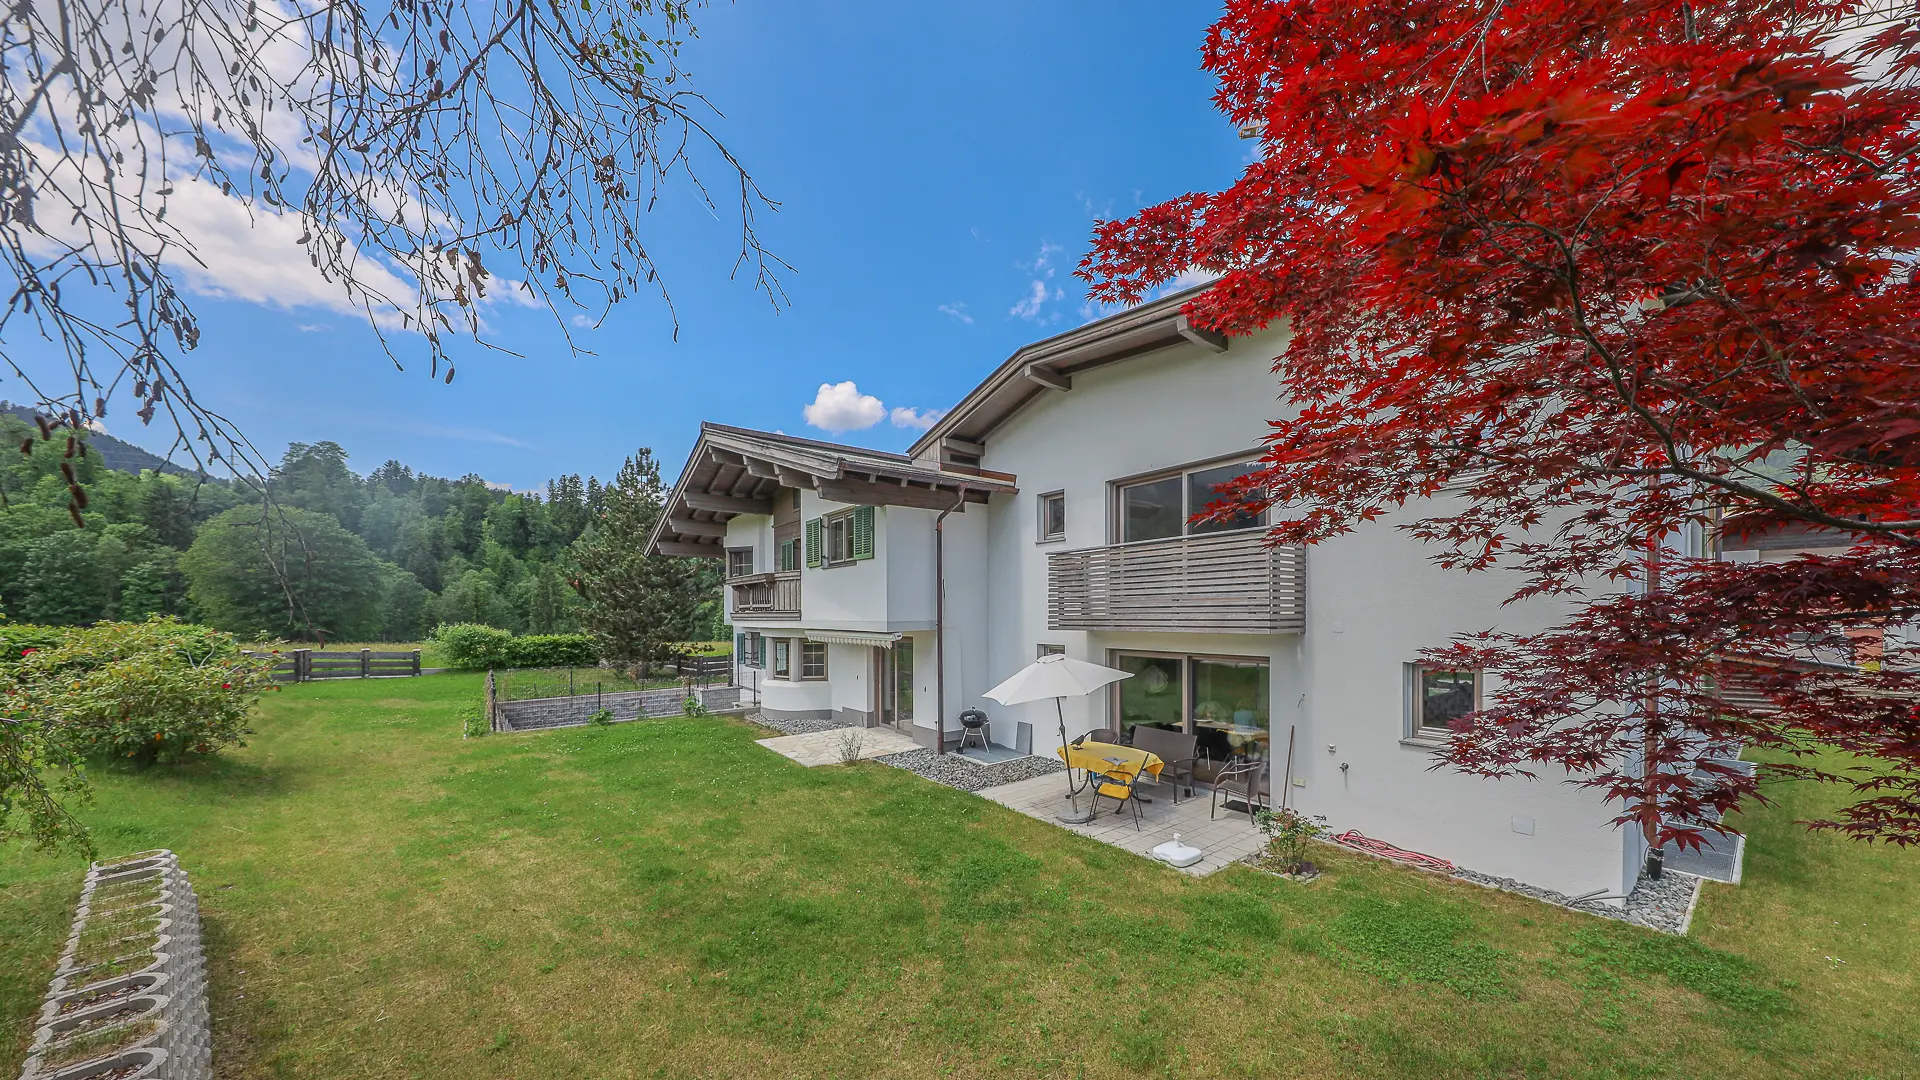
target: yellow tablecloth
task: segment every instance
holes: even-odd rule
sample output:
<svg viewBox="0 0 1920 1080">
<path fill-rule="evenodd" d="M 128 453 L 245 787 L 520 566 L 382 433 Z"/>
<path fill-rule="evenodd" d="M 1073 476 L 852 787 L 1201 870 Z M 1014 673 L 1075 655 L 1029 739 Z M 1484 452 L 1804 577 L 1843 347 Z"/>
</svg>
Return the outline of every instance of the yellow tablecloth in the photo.
<svg viewBox="0 0 1920 1080">
<path fill-rule="evenodd" d="M 1088 741 L 1078 745 L 1056 749 L 1056 755 L 1061 757 L 1069 768 L 1122 777 L 1131 778 L 1143 772 L 1156 779 L 1165 765 L 1161 758 L 1150 752 L 1116 744 Z"/>
</svg>

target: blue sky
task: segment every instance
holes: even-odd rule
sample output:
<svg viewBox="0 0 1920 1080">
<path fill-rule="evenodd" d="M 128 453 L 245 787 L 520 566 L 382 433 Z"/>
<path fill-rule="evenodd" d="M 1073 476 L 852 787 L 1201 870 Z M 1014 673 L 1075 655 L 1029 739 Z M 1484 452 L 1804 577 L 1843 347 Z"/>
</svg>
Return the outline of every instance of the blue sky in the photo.
<svg viewBox="0 0 1920 1080">
<path fill-rule="evenodd" d="M 910 4 L 892 0 L 822 3 L 739 0 L 702 9 L 700 39 L 684 57 L 698 87 L 728 114 L 720 129 L 782 210 L 761 222 L 766 243 L 795 268 L 784 280 L 792 305 L 777 315 L 747 281 L 729 282 L 732 234 L 689 199 L 662 206 L 653 227 L 682 325 L 677 343 L 659 301 L 640 296 L 575 338 L 595 355 L 572 355 L 546 312 L 500 307 L 488 315 L 495 340 L 527 357 L 519 360 L 461 346 L 457 381 L 443 386 L 420 369 L 396 372 L 355 317 L 317 305 L 200 298 L 204 341 L 186 360 L 200 398 L 234 419 L 273 458 L 289 440 L 341 442 L 362 473 L 391 457 L 440 476 L 477 472 L 491 481 L 528 489 L 566 471 L 609 476 L 635 447 L 651 446 L 673 476 L 705 419 L 902 450 L 916 432 L 893 421 L 948 406 L 1019 345 L 1087 321 L 1084 287 L 1070 272 L 1086 247 L 1091 223 L 1180 193 L 1230 183 L 1248 150 L 1213 107 L 1198 52 L 1215 7 L 1162 2 Z M 124 409 L 106 419 L 112 433 L 163 451 L 167 436 L 140 428 Z M 882 414 L 871 426 L 831 434 L 807 422 L 822 384 L 858 386 L 829 395 L 813 418 L 834 427 Z"/>
</svg>

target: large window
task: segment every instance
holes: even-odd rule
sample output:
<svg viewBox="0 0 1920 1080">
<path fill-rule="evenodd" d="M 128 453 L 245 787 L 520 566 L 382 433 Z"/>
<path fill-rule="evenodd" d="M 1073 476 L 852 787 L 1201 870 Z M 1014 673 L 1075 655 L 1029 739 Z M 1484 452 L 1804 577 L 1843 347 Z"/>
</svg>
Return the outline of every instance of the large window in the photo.
<svg viewBox="0 0 1920 1080">
<path fill-rule="evenodd" d="M 1448 734 L 1454 721 L 1479 708 L 1480 690 L 1480 674 L 1477 670 L 1437 668 L 1414 664 L 1408 666 L 1410 677 L 1410 731 L 1412 735 L 1431 738 Z"/>
<path fill-rule="evenodd" d="M 1269 702 L 1270 698 L 1269 666 L 1265 661 L 1216 658 L 1194 658 L 1189 661 L 1189 689 L 1194 733 L 1199 736 L 1199 747 L 1215 761 L 1238 757 L 1266 757 L 1270 740 Z"/>
<path fill-rule="evenodd" d="M 740 652 L 740 662 L 748 668 L 765 668 L 765 640 L 759 632 L 748 632 L 739 636 Z"/>
<path fill-rule="evenodd" d="M 827 679 L 827 647 L 824 643 L 806 642 L 802 644 L 801 678 L 811 680 Z"/>
<path fill-rule="evenodd" d="M 791 679 L 791 639 L 777 638 L 773 642 L 773 670 L 772 677 L 780 679 Z"/>
<path fill-rule="evenodd" d="M 1119 728 L 1128 739 L 1135 727 L 1148 726 L 1196 734 L 1199 748 L 1213 763 L 1268 757 L 1270 746 L 1270 665 L 1265 659 L 1248 657 L 1113 653 L 1111 665 L 1134 675 L 1115 684 L 1114 699 Z"/>
<path fill-rule="evenodd" d="M 1185 730 L 1183 661 L 1177 657 L 1120 654 L 1114 667 L 1132 673 L 1133 677 L 1118 682 L 1120 731 L 1130 737 L 1132 729 L 1139 726 L 1161 727 L 1171 730 Z"/>
<path fill-rule="evenodd" d="M 1189 524 L 1190 518 L 1221 498 L 1218 486 L 1260 468 L 1257 462 L 1248 461 L 1179 472 L 1154 479 L 1122 485 L 1118 492 L 1118 522 L 1121 541 L 1127 543 L 1261 526 L 1265 523 L 1265 513 L 1242 513 L 1226 521 Z"/>
</svg>

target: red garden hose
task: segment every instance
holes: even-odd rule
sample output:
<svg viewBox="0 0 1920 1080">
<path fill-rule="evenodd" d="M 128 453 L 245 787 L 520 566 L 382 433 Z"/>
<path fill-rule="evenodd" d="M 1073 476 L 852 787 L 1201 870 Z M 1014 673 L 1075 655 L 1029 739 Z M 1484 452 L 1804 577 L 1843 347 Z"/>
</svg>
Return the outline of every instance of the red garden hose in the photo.
<svg viewBox="0 0 1920 1080">
<path fill-rule="evenodd" d="M 1384 841 L 1367 837 L 1356 830 L 1351 830 L 1331 838 L 1336 842 L 1366 853 L 1403 862 L 1421 868 L 1451 873 L 1456 867 L 1449 861 L 1421 853 L 1398 848 Z"/>
</svg>

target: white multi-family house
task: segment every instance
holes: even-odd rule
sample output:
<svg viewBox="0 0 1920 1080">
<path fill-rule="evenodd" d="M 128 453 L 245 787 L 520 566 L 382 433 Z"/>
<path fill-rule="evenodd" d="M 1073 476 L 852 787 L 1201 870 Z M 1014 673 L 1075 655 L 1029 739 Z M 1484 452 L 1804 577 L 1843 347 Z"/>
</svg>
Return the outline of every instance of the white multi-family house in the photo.
<svg viewBox="0 0 1920 1080">
<path fill-rule="evenodd" d="M 959 739 L 962 710 L 984 710 L 995 745 L 1048 755 L 1058 736 L 1053 703 L 1004 708 L 980 695 L 1040 655 L 1057 651 L 1134 673 L 1104 694 L 1065 702 L 1067 735 L 1148 725 L 1193 733 L 1209 760 L 1265 760 L 1273 794 L 1332 825 L 1574 896 L 1630 892 L 1645 853 L 1635 832 L 1614 828 L 1602 797 L 1557 779 L 1490 781 L 1432 767 L 1448 721 L 1500 689 L 1475 672 L 1425 669 L 1420 651 L 1481 629 L 1532 630 L 1557 624 L 1567 609 L 1554 599 L 1502 606 L 1515 584 L 1496 573 L 1442 572 L 1422 545 L 1386 519 L 1306 550 L 1268 545 L 1261 518 L 1197 525 L 1190 520 L 1219 484 L 1253 465 L 1273 417 L 1285 411 L 1270 364 L 1286 345 L 1284 330 L 1230 340 L 1188 325 L 1180 309 L 1191 293 L 1170 296 L 1024 347 L 1002 363 L 903 455 L 705 424 L 650 545 L 659 553 L 724 558 L 740 681 L 765 716 L 891 726 L 930 746 Z"/>
</svg>

